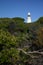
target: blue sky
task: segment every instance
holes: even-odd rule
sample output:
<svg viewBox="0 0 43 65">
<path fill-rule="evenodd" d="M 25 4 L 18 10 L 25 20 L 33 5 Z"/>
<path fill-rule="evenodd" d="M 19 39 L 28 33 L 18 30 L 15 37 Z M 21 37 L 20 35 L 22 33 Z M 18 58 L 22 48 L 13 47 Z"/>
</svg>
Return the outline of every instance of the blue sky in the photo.
<svg viewBox="0 0 43 65">
<path fill-rule="evenodd" d="M 21 17 L 25 19 L 25 21 L 27 17 L 27 13 L 30 12 L 31 14 L 32 21 L 34 21 L 38 19 L 39 17 L 43 16 L 43 0 L 0 0 L 0 17 L 12 17 L 10 18 L 15 17 Z"/>
</svg>

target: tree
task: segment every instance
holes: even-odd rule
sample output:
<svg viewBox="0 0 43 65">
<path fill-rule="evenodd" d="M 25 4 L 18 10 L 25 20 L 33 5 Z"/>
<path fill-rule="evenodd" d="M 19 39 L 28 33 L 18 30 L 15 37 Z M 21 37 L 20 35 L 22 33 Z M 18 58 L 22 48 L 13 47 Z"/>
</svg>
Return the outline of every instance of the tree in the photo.
<svg viewBox="0 0 43 65">
<path fill-rule="evenodd" d="M 6 31 L 0 30 L 0 65 L 3 63 L 3 64 L 4 65 L 4 63 L 12 63 L 12 64 L 16 62 L 18 58 L 18 50 L 16 48 L 17 43 L 16 42 L 16 37 L 12 35 L 8 32 Z"/>
</svg>

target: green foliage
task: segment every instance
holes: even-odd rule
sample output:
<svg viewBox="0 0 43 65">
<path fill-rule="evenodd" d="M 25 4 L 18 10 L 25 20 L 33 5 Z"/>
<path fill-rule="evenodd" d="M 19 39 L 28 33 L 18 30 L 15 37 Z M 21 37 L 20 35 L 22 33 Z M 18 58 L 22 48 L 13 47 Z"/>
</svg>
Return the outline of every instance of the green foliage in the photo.
<svg viewBox="0 0 43 65">
<path fill-rule="evenodd" d="M 18 50 L 16 48 L 17 44 L 16 40 L 17 40 L 15 36 L 11 35 L 10 33 L 6 31 L 0 30 L 0 52 L 1 50 L 0 55 L 0 64 L 6 62 L 12 62 L 12 63 L 15 62 L 16 60 L 17 57 L 18 59 Z M 13 60 L 13 62 L 11 61 Z"/>
<path fill-rule="evenodd" d="M 0 30 L 0 45 L 8 47 L 13 46 L 17 45 L 16 44 L 16 37 L 11 35 L 10 33 L 2 30 Z"/>
<path fill-rule="evenodd" d="M 9 48 L 11 49 L 6 49 L 2 50 L 2 52 L 0 54 L 0 64 L 4 63 L 5 62 L 11 63 L 14 64 L 12 63 L 16 64 L 15 63 L 18 59 L 18 50 L 14 48 Z"/>
<path fill-rule="evenodd" d="M 16 17 L 14 18 L 0 18 L 0 65 L 18 65 L 16 64 L 20 65 L 24 65 L 25 61 L 30 59 L 30 56 L 25 54 L 21 51 L 19 52 L 18 48 L 21 48 L 25 50 L 25 51 L 29 51 L 32 50 L 30 51 L 41 49 L 39 48 L 43 48 L 43 17 L 40 17 L 36 22 L 28 24 L 29 23 L 24 23 L 24 19 L 22 18 Z"/>
</svg>

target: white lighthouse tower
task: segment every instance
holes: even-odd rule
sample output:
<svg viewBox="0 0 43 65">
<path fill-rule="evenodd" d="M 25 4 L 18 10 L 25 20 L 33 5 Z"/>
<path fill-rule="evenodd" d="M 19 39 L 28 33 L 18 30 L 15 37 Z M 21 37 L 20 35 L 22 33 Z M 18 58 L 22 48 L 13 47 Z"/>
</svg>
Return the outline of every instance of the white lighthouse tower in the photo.
<svg viewBox="0 0 43 65">
<path fill-rule="evenodd" d="M 27 23 L 31 23 L 31 16 L 29 11 L 27 18 Z"/>
</svg>

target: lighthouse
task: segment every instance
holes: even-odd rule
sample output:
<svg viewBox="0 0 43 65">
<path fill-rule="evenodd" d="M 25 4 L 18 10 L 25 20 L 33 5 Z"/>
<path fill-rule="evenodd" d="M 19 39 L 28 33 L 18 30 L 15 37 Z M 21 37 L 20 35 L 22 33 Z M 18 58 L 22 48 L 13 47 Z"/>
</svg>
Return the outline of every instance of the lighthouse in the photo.
<svg viewBox="0 0 43 65">
<path fill-rule="evenodd" d="M 27 23 L 31 23 L 31 16 L 30 11 L 27 16 Z"/>
</svg>

